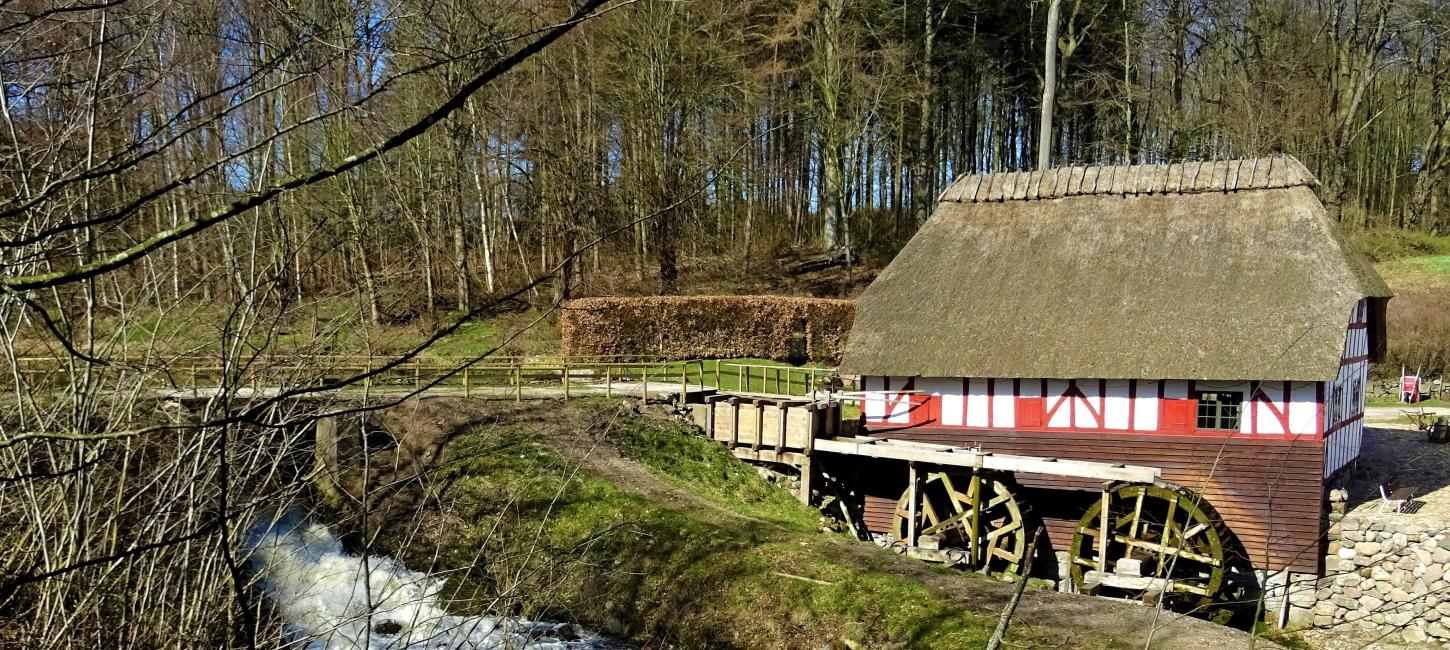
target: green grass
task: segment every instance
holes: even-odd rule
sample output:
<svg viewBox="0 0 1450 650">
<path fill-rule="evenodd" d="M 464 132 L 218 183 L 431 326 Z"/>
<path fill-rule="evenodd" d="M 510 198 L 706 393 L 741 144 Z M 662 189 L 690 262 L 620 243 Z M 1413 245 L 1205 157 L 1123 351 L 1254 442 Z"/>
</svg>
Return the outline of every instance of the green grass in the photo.
<svg viewBox="0 0 1450 650">
<path fill-rule="evenodd" d="M 429 532 L 446 550 L 443 556 L 405 557 L 412 566 L 471 567 L 451 574 L 450 583 L 462 595 L 528 594 L 528 598 L 504 598 L 510 608 L 531 616 L 575 619 L 595 627 L 613 625 L 623 636 L 686 647 L 818 647 L 836 637 L 870 647 L 981 648 L 995 623 L 995 616 L 974 612 L 906 577 L 862 569 L 850 561 L 852 539 L 818 532 L 818 512 L 798 505 L 788 493 L 766 483 L 722 447 L 658 422 L 634 418 L 619 421 L 609 434 L 619 449 L 668 485 L 687 487 L 700 501 L 654 500 L 581 467 L 536 437 L 528 424 L 514 424 L 468 434 L 450 444 L 442 467 L 449 489 L 438 500 L 446 505 L 439 519 L 454 523 Z M 1031 647 L 1033 636 L 1015 640 Z"/>
<path fill-rule="evenodd" d="M 1347 233 L 1347 239 L 1351 247 L 1375 263 L 1415 257 L 1450 255 L 1450 235 L 1441 235 L 1397 229 L 1373 229 Z"/>
<path fill-rule="evenodd" d="M 1383 263 L 1383 267 L 1389 269 L 1413 269 L 1442 274 L 1450 274 L 1450 255 L 1434 255 L 1396 259 Z"/>
<path fill-rule="evenodd" d="M 1413 404 L 1408 404 L 1398 401 L 1395 397 L 1385 398 L 1375 397 L 1371 396 L 1366 399 L 1367 406 L 1381 406 L 1398 407 L 1407 410 L 1414 410 L 1421 407 L 1450 407 L 1450 402 L 1440 398 L 1423 400 Z"/>
</svg>

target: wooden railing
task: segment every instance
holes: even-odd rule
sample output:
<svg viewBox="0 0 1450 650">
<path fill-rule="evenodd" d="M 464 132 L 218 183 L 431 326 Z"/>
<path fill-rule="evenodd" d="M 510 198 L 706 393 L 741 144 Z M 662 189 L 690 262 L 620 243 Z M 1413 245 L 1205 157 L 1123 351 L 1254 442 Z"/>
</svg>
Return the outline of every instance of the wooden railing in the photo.
<svg viewBox="0 0 1450 650">
<path fill-rule="evenodd" d="M 322 385 L 365 374 L 371 375 L 341 388 L 346 391 L 400 392 L 405 391 L 446 392 L 470 397 L 481 395 L 522 399 L 526 389 L 568 399 L 580 388 L 612 397 L 615 392 L 636 391 L 648 399 L 652 391 L 672 390 L 713 389 L 745 394 L 803 397 L 832 390 L 851 389 L 830 368 L 781 366 L 726 360 L 662 360 L 657 357 L 634 356 L 549 358 L 529 357 L 490 357 L 475 363 L 434 358 L 417 358 L 380 371 L 388 359 L 339 356 L 277 356 L 258 357 L 226 366 L 213 359 L 194 357 L 112 360 L 111 366 L 92 366 L 95 376 L 116 379 L 142 377 L 143 386 L 160 390 L 192 391 L 197 394 L 225 385 L 256 390 L 305 385 Z M 19 358 L 16 369 L 31 386 L 64 386 L 74 365 L 71 359 L 43 357 Z M 8 373 L 0 378 L 0 386 L 13 381 Z"/>
</svg>

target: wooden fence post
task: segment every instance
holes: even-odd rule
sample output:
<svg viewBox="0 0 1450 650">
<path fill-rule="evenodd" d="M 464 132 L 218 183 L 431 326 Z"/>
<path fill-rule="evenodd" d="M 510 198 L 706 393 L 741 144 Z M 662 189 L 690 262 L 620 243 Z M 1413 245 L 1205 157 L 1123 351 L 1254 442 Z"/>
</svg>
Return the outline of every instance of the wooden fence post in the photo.
<svg viewBox="0 0 1450 650">
<path fill-rule="evenodd" d="M 566 402 L 570 397 L 569 374 L 569 368 L 567 362 L 562 366 L 561 375 L 562 375 L 561 379 L 563 386 L 564 398 Z"/>
<path fill-rule="evenodd" d="M 465 398 L 469 398 L 471 394 L 470 371 L 470 367 L 465 367 L 463 371 L 463 377 L 462 379 Z"/>
<path fill-rule="evenodd" d="M 515 381 L 515 394 L 516 402 L 521 402 L 522 394 L 522 375 L 523 377 L 522 365 L 515 365 L 514 371 Z"/>
<path fill-rule="evenodd" d="M 649 381 L 648 376 L 648 365 L 640 365 L 642 378 L 641 384 L 642 394 L 642 400 L 647 402 L 649 398 L 649 390 L 648 385 Z"/>
<path fill-rule="evenodd" d="M 715 387 L 719 390 L 723 390 L 723 386 L 721 382 L 721 361 L 717 358 L 715 361 L 714 373 L 715 377 Z"/>
<path fill-rule="evenodd" d="M 606 363 L 605 367 L 606 391 L 606 398 L 612 398 L 612 365 Z"/>
<path fill-rule="evenodd" d="M 680 383 L 680 388 L 679 401 L 676 403 L 682 408 L 686 404 L 687 388 L 687 373 L 688 363 L 681 366 Z"/>
</svg>

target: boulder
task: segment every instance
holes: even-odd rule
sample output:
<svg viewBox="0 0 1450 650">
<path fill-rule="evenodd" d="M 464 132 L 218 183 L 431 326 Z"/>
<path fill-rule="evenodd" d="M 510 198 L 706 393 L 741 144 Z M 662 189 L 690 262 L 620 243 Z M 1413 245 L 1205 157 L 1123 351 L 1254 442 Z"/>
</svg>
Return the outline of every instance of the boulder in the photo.
<svg viewBox="0 0 1450 650">
<path fill-rule="evenodd" d="M 1396 611 L 1385 614 L 1385 623 L 1397 627 L 1407 626 L 1414 618 L 1413 613 L 1408 611 Z"/>
<path fill-rule="evenodd" d="M 1422 643 L 1428 640 L 1428 636 L 1427 632 L 1417 626 L 1413 626 L 1403 629 L 1400 635 L 1403 640 L 1408 643 Z"/>
</svg>

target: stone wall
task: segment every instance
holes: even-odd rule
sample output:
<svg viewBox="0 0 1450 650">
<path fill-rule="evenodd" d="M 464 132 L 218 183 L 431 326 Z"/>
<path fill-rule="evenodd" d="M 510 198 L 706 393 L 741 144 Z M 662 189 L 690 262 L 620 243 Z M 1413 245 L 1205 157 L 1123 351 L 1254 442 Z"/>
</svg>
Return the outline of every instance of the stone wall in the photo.
<svg viewBox="0 0 1450 650">
<path fill-rule="evenodd" d="M 1333 516 L 1329 531 L 1324 577 L 1318 579 L 1312 607 L 1303 610 L 1304 599 L 1295 597 L 1297 588 L 1290 589 L 1290 602 L 1301 606 L 1291 609 L 1291 623 L 1322 628 L 1347 625 L 1398 635 L 1407 642 L 1450 642 L 1450 536 L 1443 527 L 1431 531 L 1422 523 L 1404 521 L 1392 513 L 1372 516 L 1355 515 Z"/>
</svg>

